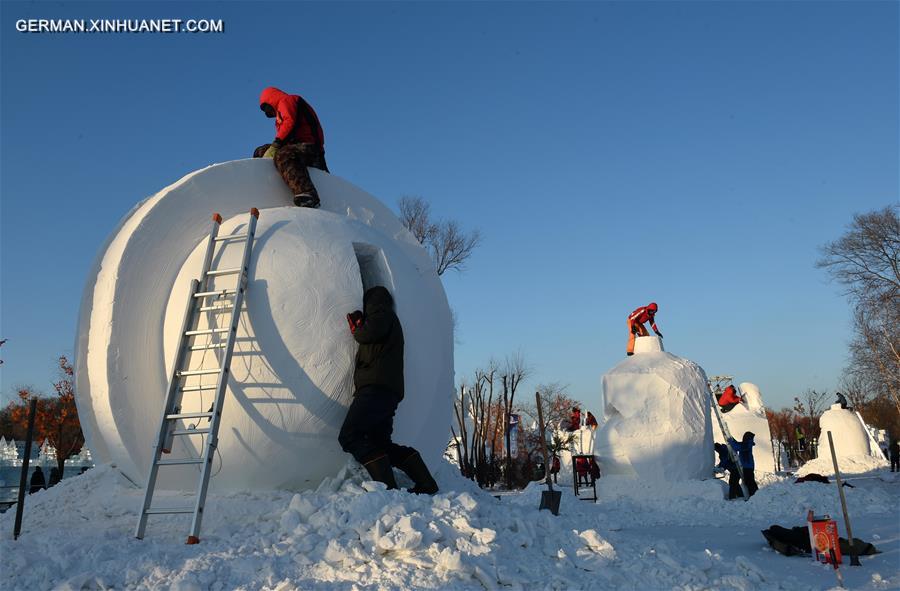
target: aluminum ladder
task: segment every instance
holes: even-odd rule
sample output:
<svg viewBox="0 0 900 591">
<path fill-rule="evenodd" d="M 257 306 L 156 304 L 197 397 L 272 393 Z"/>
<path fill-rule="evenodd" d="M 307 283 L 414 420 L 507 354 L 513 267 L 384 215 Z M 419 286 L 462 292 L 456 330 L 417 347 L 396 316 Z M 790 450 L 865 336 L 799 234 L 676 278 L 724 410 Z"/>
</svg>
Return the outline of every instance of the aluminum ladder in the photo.
<svg viewBox="0 0 900 591">
<path fill-rule="evenodd" d="M 144 500 L 135 534 L 136 538 L 143 539 L 149 515 L 158 514 L 192 514 L 193 518 L 186 544 L 200 543 L 199 535 L 218 437 L 218 431 L 230 370 L 230 366 L 244 294 L 247 286 L 249 266 L 259 212 L 255 207 L 249 213 L 246 231 L 221 236 L 217 235 L 223 218 L 215 212 L 208 239 L 200 279 L 193 279 L 180 333 L 179 343 L 169 379 L 168 388 L 145 490 Z M 159 469 L 168 466 L 193 465 L 202 466 L 193 507 L 151 507 Z M 201 436 L 201 457 L 162 459 L 162 455 L 171 453 L 175 437 Z M 237 241 L 243 241 L 240 267 L 221 269 L 211 269 L 216 251 L 220 253 Z M 206 412 L 182 412 L 182 400 L 185 393 L 191 397 L 202 396 L 202 391 L 215 391 L 211 407 Z M 202 351 L 201 367 L 208 350 L 222 350 L 219 367 L 202 369 L 188 369 L 192 351 Z M 215 284 L 216 278 L 231 275 L 237 276 L 237 284 L 231 288 L 221 289 Z M 208 428 L 199 428 L 196 423 L 185 427 L 178 424 L 189 419 L 209 420 Z M 200 313 L 208 313 L 208 328 L 199 328 Z M 204 375 L 216 375 L 216 383 L 202 384 Z M 227 326 L 221 328 L 217 320 L 228 317 L 229 321 Z M 214 340 L 222 335 L 227 335 L 224 342 Z M 200 342 L 203 337 L 207 337 L 207 343 Z M 200 383 L 189 384 L 197 379 Z"/>
<path fill-rule="evenodd" d="M 729 442 L 733 439 L 727 425 L 724 420 L 719 406 L 717 397 L 712 388 L 708 388 L 709 393 L 712 400 L 712 405 L 721 430 L 725 439 L 725 445 L 728 451 L 732 463 L 740 476 L 740 486 L 744 500 L 748 501 L 750 497 L 748 489 L 745 482 L 743 470 L 739 457 Z"/>
</svg>

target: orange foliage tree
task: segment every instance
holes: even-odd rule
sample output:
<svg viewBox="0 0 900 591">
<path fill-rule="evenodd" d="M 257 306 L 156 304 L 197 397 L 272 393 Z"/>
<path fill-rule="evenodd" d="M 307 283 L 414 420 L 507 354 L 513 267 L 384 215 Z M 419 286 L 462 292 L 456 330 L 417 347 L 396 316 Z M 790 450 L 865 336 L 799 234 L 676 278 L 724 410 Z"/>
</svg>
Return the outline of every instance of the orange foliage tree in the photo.
<svg viewBox="0 0 900 591">
<path fill-rule="evenodd" d="M 35 441 L 47 440 L 57 451 L 57 466 L 62 477 L 65 459 L 80 451 L 84 443 L 84 438 L 77 412 L 74 393 L 74 369 L 66 357 L 62 355 L 59 359 L 59 378 L 53 385 L 55 396 L 44 396 L 28 387 L 19 388 L 17 393 L 21 401 L 11 403 L 7 409 L 13 424 L 22 427 L 27 426 L 30 401 L 33 398 L 37 400 L 35 422 Z"/>
</svg>

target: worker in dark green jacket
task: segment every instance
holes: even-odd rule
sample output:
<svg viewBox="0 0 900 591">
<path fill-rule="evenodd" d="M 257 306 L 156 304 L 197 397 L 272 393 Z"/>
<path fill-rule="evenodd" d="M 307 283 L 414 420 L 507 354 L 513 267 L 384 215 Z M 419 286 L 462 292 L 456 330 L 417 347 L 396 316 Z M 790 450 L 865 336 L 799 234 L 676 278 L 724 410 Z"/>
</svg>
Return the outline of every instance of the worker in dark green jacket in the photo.
<svg viewBox="0 0 900 591">
<path fill-rule="evenodd" d="M 438 492 L 438 487 L 418 451 L 413 448 L 396 444 L 391 441 L 394 414 L 404 395 L 404 371 L 403 367 L 404 341 L 401 324 L 394 310 L 393 298 L 385 287 L 377 286 L 366 290 L 363 300 L 364 312 L 356 311 L 347 315 L 351 333 L 359 345 L 356 357 L 354 380 L 355 393 L 338 437 L 343 450 L 353 455 L 356 460 L 363 465 L 374 480 L 385 483 L 390 490 L 398 488 L 391 467 L 399 468 L 415 482 L 409 492 L 431 494 Z"/>
</svg>

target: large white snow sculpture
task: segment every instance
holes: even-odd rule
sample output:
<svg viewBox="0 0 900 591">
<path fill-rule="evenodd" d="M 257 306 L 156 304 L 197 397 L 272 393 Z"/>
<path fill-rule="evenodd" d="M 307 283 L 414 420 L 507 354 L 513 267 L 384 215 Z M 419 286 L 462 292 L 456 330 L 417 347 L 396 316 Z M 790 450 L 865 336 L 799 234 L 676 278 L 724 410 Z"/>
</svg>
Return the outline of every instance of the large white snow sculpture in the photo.
<svg viewBox="0 0 900 591">
<path fill-rule="evenodd" d="M 594 452 L 600 459 L 601 466 L 605 474 L 630 474 L 649 482 L 664 482 L 708 478 L 712 474 L 713 464 L 711 452 L 713 448 L 709 397 L 706 374 L 700 366 L 693 362 L 663 351 L 659 337 L 639 337 L 636 341 L 635 354 L 624 359 L 603 376 L 600 408 L 605 409 L 605 421 L 595 437 Z"/>
<path fill-rule="evenodd" d="M 747 382 L 739 383 L 738 388 L 745 401 L 735 406 L 728 412 L 723 414 L 723 418 L 732 436 L 740 442 L 745 432 L 749 431 L 755 434 L 753 451 L 755 470 L 775 473 L 776 468 L 771 435 L 765 408 L 759 388 L 754 384 Z M 725 443 L 725 439 L 718 424 L 718 420 L 713 419 L 714 438 L 716 442 Z"/>
<path fill-rule="evenodd" d="M 88 444 L 99 462 L 114 462 L 129 478 L 143 484 L 150 460 L 190 282 L 198 274 L 213 211 L 223 214 L 222 233 L 240 231 L 251 205 L 261 209 L 244 310 L 241 316 L 211 485 L 218 489 L 312 488 L 349 460 L 335 440 L 352 394 L 352 373 L 356 345 L 348 330 L 345 314 L 361 307 L 364 288 L 380 283 L 391 290 L 404 328 L 406 395 L 395 420 L 394 439 L 419 448 L 428 463 L 437 461 L 445 445 L 453 392 L 452 327 L 447 299 L 428 255 L 386 207 L 369 194 L 339 178 L 310 168 L 322 200 L 321 210 L 290 206 L 290 193 L 268 159 L 231 161 L 194 172 L 134 207 L 108 239 L 89 275 L 80 310 L 76 358 L 76 397 Z M 162 469 L 160 485 L 169 488 L 193 488 L 195 467 Z M 183 411 L 206 410 L 212 401 L 209 394 L 184 399 Z M 199 436 L 177 438 L 176 453 L 198 454 Z M 224 252 L 219 269 L 236 265 L 237 248 Z M 197 367 L 202 353 L 194 353 L 190 367 Z"/>
</svg>

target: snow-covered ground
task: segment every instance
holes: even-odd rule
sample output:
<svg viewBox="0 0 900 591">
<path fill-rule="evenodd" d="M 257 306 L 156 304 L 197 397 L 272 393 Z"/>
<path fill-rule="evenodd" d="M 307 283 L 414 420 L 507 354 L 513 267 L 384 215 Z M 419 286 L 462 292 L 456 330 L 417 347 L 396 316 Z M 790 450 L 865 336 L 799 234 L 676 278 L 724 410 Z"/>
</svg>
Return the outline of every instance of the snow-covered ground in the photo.
<svg viewBox="0 0 900 591">
<path fill-rule="evenodd" d="M 748 502 L 722 500 L 722 481 L 670 483 L 659 491 L 616 476 L 600 479 L 598 504 L 575 500 L 564 487 L 560 517 L 537 511 L 542 486 L 533 485 L 520 494 L 497 498 L 459 477 L 447 463 L 436 471 L 444 492 L 433 497 L 381 490 L 349 470 L 314 491 L 233 493 L 209 496 L 200 545 L 185 546 L 188 516 L 152 516 L 145 540 L 132 537 L 142 494 L 106 465 L 29 497 L 21 539 L 12 541 L 13 512 L 0 515 L 2 568 L 0 587 L 5 590 L 58 589 L 167 589 L 176 590 L 441 589 L 829 589 L 837 586 L 833 571 L 804 557 L 784 557 L 769 549 L 759 531 L 773 524 L 803 525 L 807 509 L 841 518 L 836 486 L 813 483 L 793 484 L 793 478 L 764 477 L 759 493 Z M 856 486 L 845 490 L 856 536 L 872 542 L 884 553 L 862 559 L 863 566 L 841 568 L 849 587 L 856 589 L 900 589 L 900 478 L 881 470 L 849 479 Z M 178 493 L 168 493 L 171 504 L 185 504 Z"/>
</svg>

